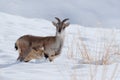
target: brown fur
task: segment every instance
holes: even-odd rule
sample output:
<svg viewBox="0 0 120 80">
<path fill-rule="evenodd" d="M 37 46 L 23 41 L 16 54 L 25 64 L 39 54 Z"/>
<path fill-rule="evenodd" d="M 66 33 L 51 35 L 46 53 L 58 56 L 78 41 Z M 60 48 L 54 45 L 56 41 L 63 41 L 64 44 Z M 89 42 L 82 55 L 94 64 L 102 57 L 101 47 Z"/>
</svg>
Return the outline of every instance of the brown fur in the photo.
<svg viewBox="0 0 120 80">
<path fill-rule="evenodd" d="M 37 37 L 29 35 L 25 35 L 21 37 L 17 40 L 16 45 L 18 49 L 19 53 L 19 56 L 17 60 L 24 61 L 25 57 L 29 55 L 28 54 L 31 52 L 35 52 L 31 50 L 33 50 L 31 44 L 32 46 L 33 42 L 36 42 L 36 44 L 38 39 L 39 41 L 39 37 Z M 35 39 L 35 40 L 34 41 L 34 39 Z"/>
<path fill-rule="evenodd" d="M 37 50 L 37 51 L 33 49 L 32 50 L 28 55 L 28 56 L 25 57 L 24 61 L 27 62 L 33 59 L 39 59 L 43 57 L 44 55 L 44 50 L 42 49 Z"/>
<path fill-rule="evenodd" d="M 41 54 L 41 53 L 43 50 L 41 52 L 40 47 L 41 49 L 44 45 L 48 45 L 49 47 L 50 44 L 55 42 L 55 37 L 52 36 L 48 37 L 41 37 L 29 35 L 25 35 L 21 37 L 17 40 L 16 45 L 18 49 L 19 53 L 19 55 L 17 59 L 17 60 L 24 61 L 24 59 L 27 60 L 25 58 L 30 54 L 31 55 L 31 54 L 35 54 L 35 55 L 33 55 L 31 56 L 34 56 L 34 60 L 35 59 L 38 57 L 35 58 L 35 56 L 37 54 L 34 53 L 36 53 L 35 50 L 39 51 L 37 53 Z"/>
</svg>

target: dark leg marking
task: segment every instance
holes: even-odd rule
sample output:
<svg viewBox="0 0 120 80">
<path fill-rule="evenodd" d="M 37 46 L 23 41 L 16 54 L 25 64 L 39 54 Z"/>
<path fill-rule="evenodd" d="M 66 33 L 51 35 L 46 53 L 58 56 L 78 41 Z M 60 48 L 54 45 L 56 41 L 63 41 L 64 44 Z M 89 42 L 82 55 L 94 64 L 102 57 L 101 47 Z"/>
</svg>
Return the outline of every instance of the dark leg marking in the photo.
<svg viewBox="0 0 120 80">
<path fill-rule="evenodd" d="M 44 57 L 47 59 L 49 56 L 48 55 L 44 53 Z"/>
</svg>

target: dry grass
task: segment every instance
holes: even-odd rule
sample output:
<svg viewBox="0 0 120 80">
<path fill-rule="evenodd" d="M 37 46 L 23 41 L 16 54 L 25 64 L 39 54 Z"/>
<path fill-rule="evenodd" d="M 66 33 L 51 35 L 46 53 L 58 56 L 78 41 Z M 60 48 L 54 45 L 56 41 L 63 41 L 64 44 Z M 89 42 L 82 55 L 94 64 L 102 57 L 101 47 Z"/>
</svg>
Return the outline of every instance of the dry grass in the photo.
<svg viewBox="0 0 120 80">
<path fill-rule="evenodd" d="M 110 37 L 114 37 L 111 40 L 107 41 L 104 42 L 104 44 L 96 45 L 100 47 L 96 47 L 95 49 L 96 51 L 95 52 L 97 52 L 96 54 L 94 57 L 92 54 L 89 50 L 89 45 L 88 47 L 87 42 L 86 44 L 81 36 L 80 32 L 79 30 L 79 35 L 78 39 L 75 39 L 79 41 L 75 41 L 76 43 L 77 49 L 80 55 L 81 55 L 80 57 L 82 58 L 82 62 L 79 64 L 86 64 L 90 65 L 89 74 L 89 76 L 90 78 L 86 80 L 98 80 L 97 77 L 98 79 L 98 75 L 102 75 L 101 76 L 99 80 L 116 80 L 115 75 L 117 75 L 118 69 L 119 64 L 112 60 L 111 59 L 111 55 L 114 56 L 115 54 L 120 55 L 120 47 L 117 47 L 113 48 L 114 45 L 116 45 L 115 34 L 112 36 Z M 72 59 L 74 56 L 74 51 L 75 50 L 71 51 L 72 45 L 71 45 L 68 50 L 69 55 L 69 59 L 70 58 Z M 109 66 L 113 64 L 114 63 L 116 63 L 116 65 L 114 66 L 112 71 L 110 72 L 113 74 L 109 75 L 109 73 L 108 71 L 110 71 Z M 72 80 L 81 80 L 83 79 L 78 79 L 77 76 L 76 70 L 74 75 L 73 73 Z M 98 51 L 98 53 L 97 50 L 100 50 L 98 49 L 96 49 L 101 47 L 104 47 L 101 50 L 101 52 Z M 101 67 L 103 68 L 98 68 Z M 101 69 L 103 70 L 98 70 Z M 73 42 L 72 43 L 73 45 Z M 103 49 L 105 50 L 102 50 Z M 100 71 L 102 72 L 99 72 Z"/>
</svg>

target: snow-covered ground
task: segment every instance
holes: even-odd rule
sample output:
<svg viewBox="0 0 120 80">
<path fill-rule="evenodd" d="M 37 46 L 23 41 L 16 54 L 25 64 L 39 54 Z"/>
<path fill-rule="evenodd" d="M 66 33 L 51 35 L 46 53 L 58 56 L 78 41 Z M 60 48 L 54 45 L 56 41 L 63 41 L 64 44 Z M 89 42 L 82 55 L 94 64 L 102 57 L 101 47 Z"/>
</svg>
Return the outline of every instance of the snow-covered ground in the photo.
<svg viewBox="0 0 120 80">
<path fill-rule="evenodd" d="M 84 27 L 79 25 L 75 25 L 71 24 L 66 30 L 66 34 L 65 43 L 63 47 L 62 54 L 58 57 L 52 62 L 46 61 L 45 62 L 43 58 L 40 62 L 35 62 L 35 60 L 30 61 L 32 62 L 24 63 L 25 62 L 20 63 L 16 62 L 17 56 L 18 58 L 18 53 L 14 48 L 14 44 L 17 39 L 21 36 L 27 34 L 29 34 L 39 36 L 43 36 L 54 35 L 55 33 L 55 27 L 52 25 L 51 21 L 49 21 L 42 19 L 38 19 L 26 18 L 18 16 L 11 15 L 4 13 L 0 12 L 0 80 L 120 80 L 120 66 L 119 68 L 120 60 L 120 50 L 119 52 L 120 46 L 120 29 L 112 29 L 96 28 L 92 28 Z M 87 53 L 88 54 L 89 54 L 90 59 L 82 57 Z M 105 64 L 107 65 L 103 65 L 103 61 Z M 55 20 L 53 17 L 53 21 Z M 83 56 L 80 55 L 83 54 Z"/>
</svg>

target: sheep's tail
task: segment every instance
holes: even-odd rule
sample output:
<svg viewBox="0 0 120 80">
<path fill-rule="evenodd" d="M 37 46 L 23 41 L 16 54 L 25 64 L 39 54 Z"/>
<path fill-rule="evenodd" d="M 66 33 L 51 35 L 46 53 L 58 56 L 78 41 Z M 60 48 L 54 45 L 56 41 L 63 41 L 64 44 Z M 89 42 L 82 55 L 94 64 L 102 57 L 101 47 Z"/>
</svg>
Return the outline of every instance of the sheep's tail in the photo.
<svg viewBox="0 0 120 80">
<path fill-rule="evenodd" d="M 18 50 L 17 44 L 15 42 L 15 49 Z"/>
</svg>

